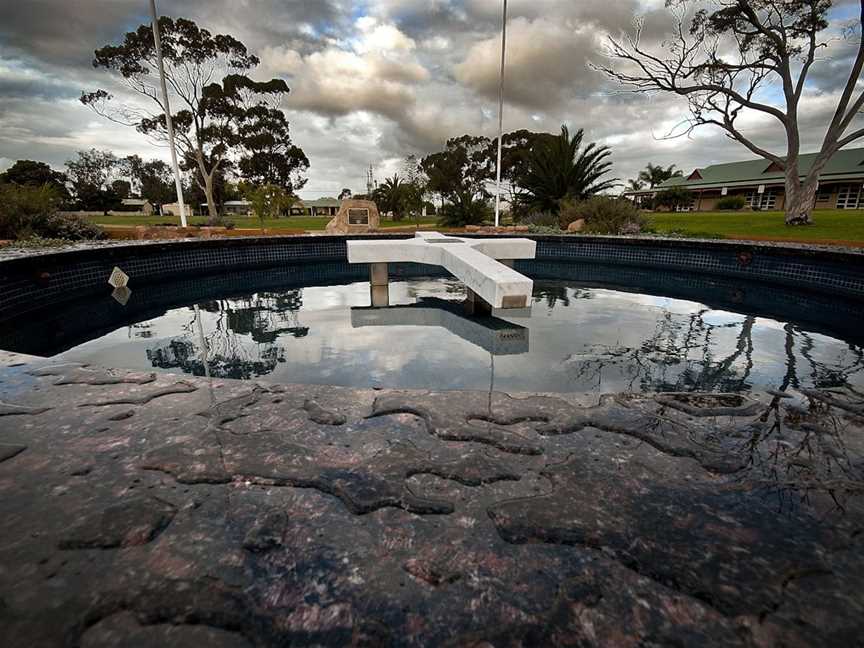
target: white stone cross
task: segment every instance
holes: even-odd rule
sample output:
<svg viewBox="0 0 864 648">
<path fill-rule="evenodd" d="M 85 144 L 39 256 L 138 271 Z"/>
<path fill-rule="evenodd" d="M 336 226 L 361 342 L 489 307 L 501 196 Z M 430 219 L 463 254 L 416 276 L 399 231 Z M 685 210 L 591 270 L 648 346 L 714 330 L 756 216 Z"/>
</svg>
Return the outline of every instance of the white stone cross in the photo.
<svg viewBox="0 0 864 648">
<path fill-rule="evenodd" d="M 474 239 L 446 236 L 436 232 L 418 232 L 414 239 L 386 240 L 348 240 L 348 262 L 353 263 L 384 264 L 388 263 L 409 262 L 442 266 L 493 308 L 524 308 L 528 305 L 533 289 L 533 281 L 497 260 L 534 259 L 536 254 L 536 242 L 528 239 L 500 238 Z"/>
</svg>

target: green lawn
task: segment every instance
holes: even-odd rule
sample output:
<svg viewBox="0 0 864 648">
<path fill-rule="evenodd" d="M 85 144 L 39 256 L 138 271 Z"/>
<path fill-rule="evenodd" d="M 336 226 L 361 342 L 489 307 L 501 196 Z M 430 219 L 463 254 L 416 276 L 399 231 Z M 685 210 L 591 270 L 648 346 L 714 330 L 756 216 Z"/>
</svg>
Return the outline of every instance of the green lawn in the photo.
<svg viewBox="0 0 864 648">
<path fill-rule="evenodd" d="M 686 236 L 713 238 L 751 238 L 757 240 L 779 240 L 838 243 L 843 242 L 864 245 L 864 210 L 816 210 L 813 214 L 814 225 L 801 227 L 789 227 L 784 224 L 783 212 L 715 212 L 693 213 L 655 213 L 649 215 L 654 230 L 658 233 L 676 233 Z"/>
<path fill-rule="evenodd" d="M 164 224 L 179 225 L 179 218 L 160 216 L 145 216 L 133 214 L 114 214 L 106 216 L 87 216 L 88 220 L 100 225 L 115 226 L 159 225 Z M 264 227 L 268 229 L 311 230 L 324 230 L 330 218 L 326 217 L 301 217 L 293 216 L 285 218 L 264 220 Z M 226 217 L 226 222 L 233 222 L 237 228 L 250 229 L 260 229 L 262 223 L 257 218 L 243 217 Z M 381 221 L 381 228 L 411 226 L 418 222 L 413 220 L 406 219 L 401 221 Z M 206 225 L 208 218 L 203 216 L 194 216 L 189 219 L 189 225 Z M 436 216 L 418 220 L 420 225 L 427 225 L 436 223 Z"/>
</svg>

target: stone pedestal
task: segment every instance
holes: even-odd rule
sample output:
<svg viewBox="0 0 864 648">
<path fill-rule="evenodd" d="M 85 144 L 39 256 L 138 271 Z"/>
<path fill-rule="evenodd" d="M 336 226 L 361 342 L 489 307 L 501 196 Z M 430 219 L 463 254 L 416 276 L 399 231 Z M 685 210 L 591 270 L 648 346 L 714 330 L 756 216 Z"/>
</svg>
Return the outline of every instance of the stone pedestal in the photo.
<svg viewBox="0 0 864 648">
<path fill-rule="evenodd" d="M 466 288 L 466 301 L 464 302 L 466 311 L 469 315 L 492 315 L 492 306 L 470 288 Z"/>
<path fill-rule="evenodd" d="M 371 306 L 378 308 L 390 307 L 389 298 L 389 285 L 385 284 L 383 285 L 372 285 L 370 288 Z"/>
<path fill-rule="evenodd" d="M 327 224 L 326 229 L 327 233 L 339 234 L 368 233 L 375 231 L 379 227 L 380 217 L 376 204 L 372 201 L 348 199 L 341 202 L 340 209 L 336 216 Z"/>
<path fill-rule="evenodd" d="M 388 269 L 388 263 L 372 263 L 370 266 L 370 284 L 373 286 L 385 286 L 389 284 Z"/>
</svg>

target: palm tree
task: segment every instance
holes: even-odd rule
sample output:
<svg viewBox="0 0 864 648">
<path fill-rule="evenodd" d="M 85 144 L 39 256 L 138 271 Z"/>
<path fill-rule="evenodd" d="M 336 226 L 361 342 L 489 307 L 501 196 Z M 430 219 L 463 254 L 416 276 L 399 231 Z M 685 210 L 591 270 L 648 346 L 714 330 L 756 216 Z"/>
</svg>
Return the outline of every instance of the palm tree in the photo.
<svg viewBox="0 0 864 648">
<path fill-rule="evenodd" d="M 581 128 L 571 137 L 567 126 L 562 126 L 560 136 L 547 136 L 533 147 L 527 156 L 525 173 L 516 182 L 527 194 L 526 201 L 532 208 L 540 211 L 557 212 L 561 201 L 568 198 L 581 199 L 616 186 L 614 179 L 602 179 L 610 170 L 612 163 L 608 159 L 612 152 L 608 147 L 591 143 L 582 148 L 584 132 Z"/>
<path fill-rule="evenodd" d="M 655 165 L 648 163 L 645 169 L 639 173 L 638 179 L 648 184 L 650 189 L 652 189 L 673 177 L 678 177 L 682 175 L 681 170 L 677 170 L 675 163 L 665 168 L 661 165 Z"/>
<path fill-rule="evenodd" d="M 393 216 L 393 220 L 400 220 L 402 216 L 405 189 L 405 185 L 397 173 L 391 178 L 386 178 L 384 182 L 375 190 L 374 197 L 381 212 L 392 212 Z"/>
<path fill-rule="evenodd" d="M 628 182 L 627 190 L 632 191 L 640 191 L 644 188 L 645 184 L 641 179 L 631 179 Z"/>
</svg>

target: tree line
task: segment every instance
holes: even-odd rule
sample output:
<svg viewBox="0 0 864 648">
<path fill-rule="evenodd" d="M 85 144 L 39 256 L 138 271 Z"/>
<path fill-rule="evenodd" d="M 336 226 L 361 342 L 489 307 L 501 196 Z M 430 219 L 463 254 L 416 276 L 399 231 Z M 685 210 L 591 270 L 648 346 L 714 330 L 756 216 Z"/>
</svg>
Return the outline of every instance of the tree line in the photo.
<svg viewBox="0 0 864 648">
<path fill-rule="evenodd" d="M 181 165 L 192 181 L 192 190 L 202 192 L 212 222 L 220 219 L 219 198 L 227 189 L 226 178 L 236 176 L 250 195 L 263 188 L 268 194 L 283 198 L 292 196 L 305 185 L 309 161 L 302 149 L 293 143 L 287 118 L 280 105 L 290 91 L 283 79 L 253 80 L 250 75 L 260 62 L 239 40 L 228 34 L 214 34 L 188 19 L 164 17 L 159 18 L 166 83 L 179 106 L 171 108 L 174 137 Z M 136 129 L 157 145 L 167 142 L 166 108 L 156 86 L 159 71 L 152 25 L 145 24 L 125 34 L 120 44 L 109 44 L 95 50 L 93 66 L 105 71 L 143 101 L 125 104 L 103 88 L 81 94 L 81 102 L 103 117 Z"/>
<path fill-rule="evenodd" d="M 18 160 L 0 176 L 0 183 L 12 187 L 45 187 L 53 193 L 59 207 L 64 210 L 104 212 L 123 210 L 123 200 L 130 198 L 139 198 L 147 201 L 155 208 L 177 201 L 175 181 L 171 167 L 160 159 L 143 160 L 138 154 L 120 158 L 109 150 L 93 149 L 77 152 L 75 157 L 66 162 L 63 171 L 54 170 L 47 163 L 31 160 Z M 225 201 L 244 197 L 242 182 L 234 182 L 220 173 L 214 180 L 213 196 L 219 210 Z M 206 204 L 206 195 L 189 172 L 183 172 L 182 177 L 184 201 L 191 206 Z"/>
</svg>

